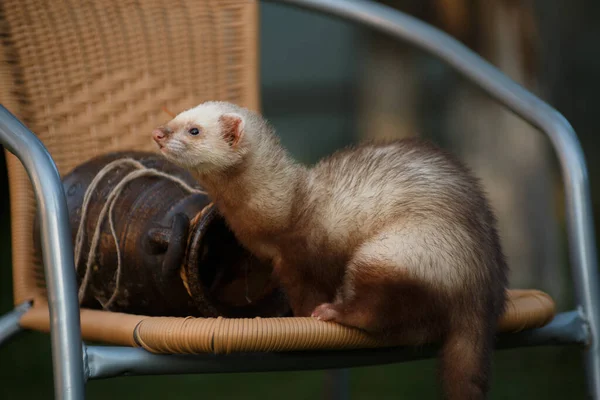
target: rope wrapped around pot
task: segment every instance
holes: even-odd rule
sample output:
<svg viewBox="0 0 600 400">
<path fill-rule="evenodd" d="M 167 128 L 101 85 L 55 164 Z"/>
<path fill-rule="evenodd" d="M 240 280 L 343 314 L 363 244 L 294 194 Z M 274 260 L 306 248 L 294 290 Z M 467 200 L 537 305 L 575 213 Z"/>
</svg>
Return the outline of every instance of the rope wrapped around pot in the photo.
<svg viewBox="0 0 600 400">
<path fill-rule="evenodd" d="M 205 193 L 188 172 L 176 166 L 157 154 L 142 152 L 117 152 L 99 156 L 81 164 L 63 178 L 73 239 L 80 303 L 81 307 L 153 316 L 252 317 L 275 317 L 289 315 L 289 307 L 285 296 L 273 277 L 270 264 L 260 261 L 241 246 Z M 40 251 L 38 222 L 36 218 L 34 237 L 36 252 Z"/>
</svg>

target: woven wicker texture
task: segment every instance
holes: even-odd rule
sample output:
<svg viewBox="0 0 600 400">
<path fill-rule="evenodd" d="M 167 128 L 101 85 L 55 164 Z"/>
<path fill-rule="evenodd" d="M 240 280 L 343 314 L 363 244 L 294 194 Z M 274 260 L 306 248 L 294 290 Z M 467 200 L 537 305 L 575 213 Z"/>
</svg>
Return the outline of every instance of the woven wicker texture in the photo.
<svg viewBox="0 0 600 400">
<path fill-rule="evenodd" d="M 82 336 L 85 340 L 89 341 L 134 347 L 136 346 L 133 333 L 138 323 L 142 320 L 149 317 L 120 313 L 86 309 L 82 309 L 80 315 Z M 23 328 L 37 330 L 45 332 L 50 332 L 49 315 L 47 304 L 42 300 L 36 302 L 34 307 L 29 310 L 22 318 L 20 323 Z"/>
<path fill-rule="evenodd" d="M 81 315 L 82 332 L 84 339 L 128 346 L 140 346 L 153 353 L 184 354 L 248 352 L 341 349 L 380 347 L 390 344 L 378 342 L 358 330 L 348 328 L 337 324 L 319 321 L 312 318 L 272 318 L 238 319 L 216 318 L 157 318 L 90 310 L 82 310 Z M 511 334 L 526 329 L 541 327 L 551 321 L 555 313 L 555 304 L 548 294 L 535 290 L 509 290 L 507 309 L 499 321 L 498 331 Z M 21 325 L 27 328 L 49 331 L 48 311 L 44 308 L 36 307 L 28 312 L 21 320 Z"/>
<path fill-rule="evenodd" d="M 150 133 L 152 129 L 169 118 L 160 108 L 165 107 L 172 112 L 178 112 L 207 100 L 227 100 L 258 110 L 257 69 L 257 3 L 249 0 L 182 0 L 175 2 L 156 0 L 65 1 L 7 0 L 0 5 L 0 27 L 3 44 L 0 56 L 0 101 L 38 135 L 50 152 L 62 175 L 83 161 L 104 152 L 129 149 L 145 150 L 154 149 Z M 42 296 L 40 280 L 35 274 L 32 246 L 32 221 L 34 213 L 34 200 L 27 175 L 16 158 L 7 154 L 11 197 L 14 298 L 16 303 Z"/>
</svg>

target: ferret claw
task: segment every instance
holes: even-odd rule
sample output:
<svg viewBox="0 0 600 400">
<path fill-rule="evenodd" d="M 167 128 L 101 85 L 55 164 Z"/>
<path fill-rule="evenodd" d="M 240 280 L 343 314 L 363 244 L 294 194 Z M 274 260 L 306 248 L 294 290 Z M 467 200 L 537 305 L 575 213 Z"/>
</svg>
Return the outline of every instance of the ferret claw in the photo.
<svg viewBox="0 0 600 400">
<path fill-rule="evenodd" d="M 336 320 L 339 316 L 339 311 L 337 311 L 334 305 L 330 303 L 324 303 L 315 308 L 311 315 L 311 317 L 324 321 L 329 321 Z"/>
</svg>

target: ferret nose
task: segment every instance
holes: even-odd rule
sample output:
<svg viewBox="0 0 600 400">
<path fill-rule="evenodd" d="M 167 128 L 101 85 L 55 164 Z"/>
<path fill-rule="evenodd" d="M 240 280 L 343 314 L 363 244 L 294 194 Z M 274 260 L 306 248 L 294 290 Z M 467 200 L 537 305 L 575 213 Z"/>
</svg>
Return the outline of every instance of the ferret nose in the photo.
<svg viewBox="0 0 600 400">
<path fill-rule="evenodd" d="M 155 129 L 152 133 L 153 138 L 157 143 L 163 140 L 165 137 L 166 136 L 163 130 L 159 129 Z"/>
</svg>

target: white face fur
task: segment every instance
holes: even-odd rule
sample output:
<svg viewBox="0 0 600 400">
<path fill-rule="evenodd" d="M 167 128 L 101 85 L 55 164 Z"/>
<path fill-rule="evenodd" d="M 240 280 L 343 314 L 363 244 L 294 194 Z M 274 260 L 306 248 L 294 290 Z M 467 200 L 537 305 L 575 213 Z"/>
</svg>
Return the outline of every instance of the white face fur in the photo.
<svg viewBox="0 0 600 400">
<path fill-rule="evenodd" d="M 205 103 L 181 113 L 165 125 L 153 132 L 154 139 L 157 143 L 162 154 L 169 160 L 182 167 L 204 173 L 211 172 L 224 171 L 239 163 L 243 159 L 245 146 L 242 139 L 244 128 L 244 119 L 242 115 L 228 110 L 221 103 Z"/>
</svg>

